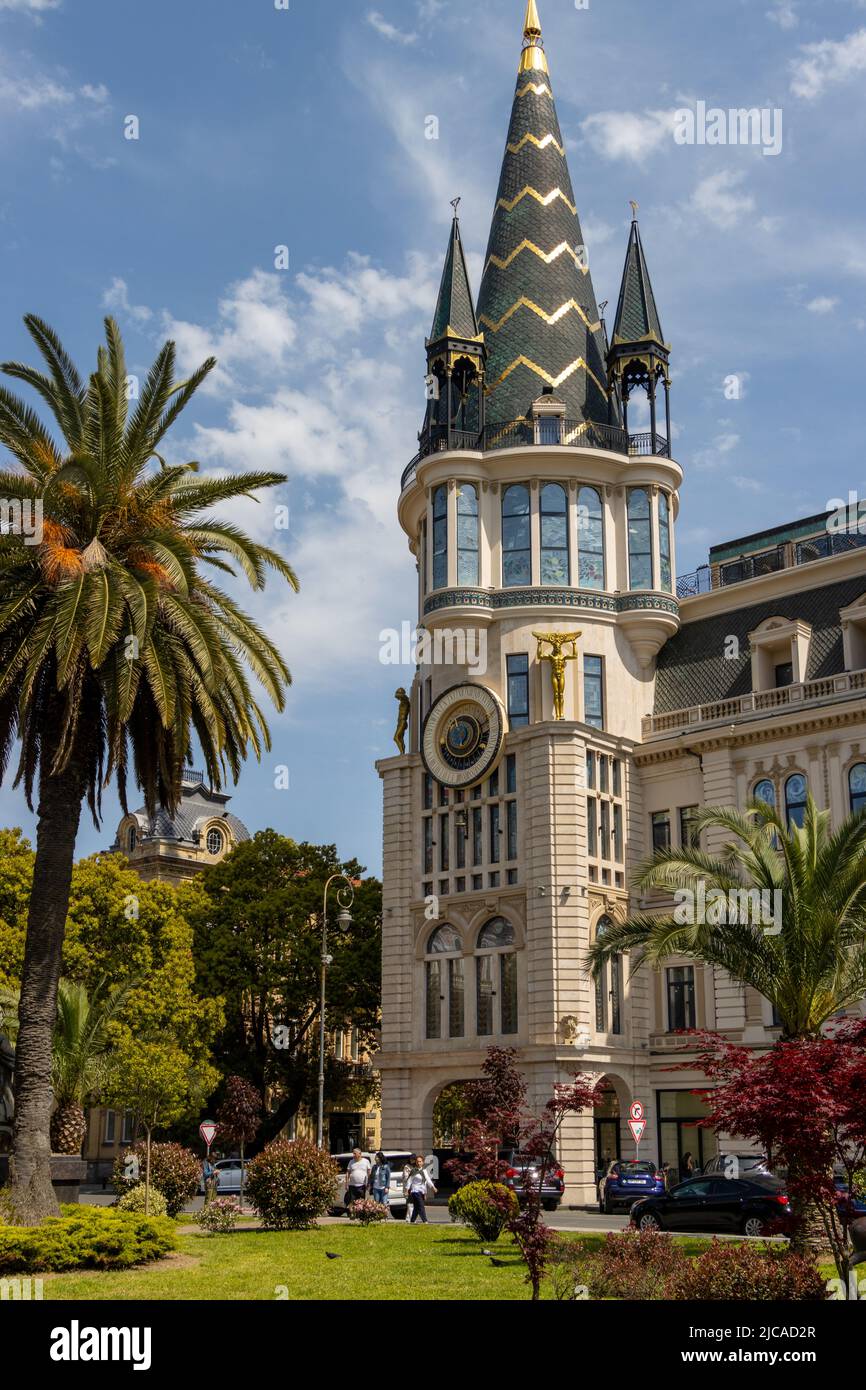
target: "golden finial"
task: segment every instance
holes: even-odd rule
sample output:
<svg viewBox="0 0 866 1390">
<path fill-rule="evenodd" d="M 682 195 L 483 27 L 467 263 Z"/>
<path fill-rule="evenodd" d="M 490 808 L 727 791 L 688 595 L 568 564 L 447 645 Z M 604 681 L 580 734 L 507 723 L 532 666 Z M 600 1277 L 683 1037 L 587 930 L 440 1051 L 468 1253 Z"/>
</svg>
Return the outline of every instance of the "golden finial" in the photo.
<svg viewBox="0 0 866 1390">
<path fill-rule="evenodd" d="M 524 30 L 524 37 L 528 39 L 540 37 L 542 32 L 537 6 L 534 0 L 528 0 Z"/>
<path fill-rule="evenodd" d="M 534 71 L 548 74 L 548 65 L 541 38 L 542 31 L 536 0 L 528 0 L 524 29 L 524 45 L 519 68 L 520 73 Z"/>
<path fill-rule="evenodd" d="M 632 220 L 637 222 L 637 215 L 639 208 L 639 204 L 634 200 L 630 200 L 630 206 L 632 210 Z"/>
</svg>

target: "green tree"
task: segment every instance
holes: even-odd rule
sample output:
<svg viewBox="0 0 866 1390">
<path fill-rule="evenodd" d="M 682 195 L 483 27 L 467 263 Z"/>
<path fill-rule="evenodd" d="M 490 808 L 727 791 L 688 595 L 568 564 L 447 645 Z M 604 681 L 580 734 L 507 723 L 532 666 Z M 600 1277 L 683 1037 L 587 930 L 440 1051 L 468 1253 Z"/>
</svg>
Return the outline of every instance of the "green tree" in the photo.
<svg viewBox="0 0 866 1390">
<path fill-rule="evenodd" d="M 199 994 L 223 997 L 226 1008 L 226 1028 L 216 1046 L 218 1064 L 253 1081 L 268 1109 L 257 1143 L 264 1144 L 278 1134 L 313 1090 L 318 1064 L 318 1037 L 322 898 L 325 881 L 338 870 L 356 882 L 351 926 L 344 931 L 337 926 L 333 900 L 329 902 L 329 953 L 334 957 L 328 971 L 327 1030 L 355 1027 L 369 1041 L 378 1027 L 381 987 L 381 885 L 373 879 L 362 879 L 363 869 L 355 860 L 339 864 L 335 846 L 300 845 L 270 829 L 237 846 L 226 859 L 201 875 L 206 900 L 193 913 Z M 352 1080 L 352 1067 L 331 1060 L 327 1071 L 331 1098 Z M 372 1089 L 372 1078 L 363 1084 Z"/>
<path fill-rule="evenodd" d="M 103 981 L 91 995 L 81 983 L 61 978 L 58 991 L 58 1016 L 53 1047 L 52 1068 L 52 1083 L 56 1107 L 51 1118 L 51 1145 L 54 1153 L 80 1155 L 86 1132 L 85 1105 L 98 1099 L 110 1078 L 116 1055 L 112 1053 L 111 1025 L 124 1007 L 129 990 L 123 987 L 106 988 Z"/>
<path fill-rule="evenodd" d="M 658 967 L 673 956 L 721 967 L 739 984 L 752 987 L 774 1005 L 785 1039 L 818 1037 L 824 1024 L 837 1013 L 858 1004 L 866 992 L 866 813 L 847 818 L 833 834 L 828 812 L 819 811 L 810 797 L 802 826 L 787 826 L 772 807 L 753 801 L 744 813 L 726 808 L 707 808 L 696 818 L 695 832 L 720 832 L 730 837 L 715 853 L 691 847 L 662 849 L 638 871 L 635 882 L 639 891 L 659 890 L 668 894 L 684 890 L 695 903 L 704 894 L 710 910 L 689 914 L 685 898 L 673 912 L 634 914 L 623 924 L 613 924 L 589 949 L 588 969 L 597 977 L 605 962 L 629 951 L 634 971 L 645 963 Z M 779 894 L 778 926 L 746 920 L 739 898 L 732 922 L 730 909 L 723 916 L 713 906 L 745 889 Z M 688 915 L 704 920 L 679 920 Z"/>
<path fill-rule="evenodd" d="M 32 885 L 34 855 L 29 843 L 22 835 L 20 829 L 0 829 L 0 987 L 19 985 L 23 963 L 28 903 Z"/>
<path fill-rule="evenodd" d="M 132 1111 L 137 1129 L 144 1130 L 146 1143 L 145 1188 L 145 1214 L 149 1213 L 151 1154 L 153 1132 L 182 1119 L 200 1106 L 213 1089 L 219 1074 L 207 1064 L 195 1066 L 187 1055 L 174 1044 L 149 1040 L 127 1039 L 120 1046 L 115 1070 L 107 1091 L 108 1099 L 118 1107 Z"/>
<path fill-rule="evenodd" d="M 262 588 L 270 568 L 296 589 L 297 579 L 283 557 L 212 514 L 212 509 L 285 481 L 276 473 L 198 477 L 196 463 L 168 465 L 159 453 L 171 428 L 216 363 L 210 358 L 184 382 L 175 382 L 175 344 L 163 345 L 131 410 L 129 381 L 120 331 L 108 318 L 95 372 L 84 382 L 53 330 L 33 315 L 24 320 L 43 360 L 43 370 L 8 361 L 1 370 L 33 389 L 60 431 L 56 438 L 36 411 L 6 388 L 0 388 L 0 443 L 11 454 L 12 465 L 0 473 L 0 491 L 42 520 L 39 545 L 20 530 L 0 535 L 0 768 L 19 740 L 18 777 L 30 805 L 38 794 L 36 857 L 21 981 L 20 1027 L 16 1063 L 16 1111 L 9 1193 L 19 1220 L 38 1220 L 58 1210 L 50 1179 L 51 1050 L 75 842 L 84 801 L 98 823 L 102 787 L 114 777 L 124 807 L 129 776 L 141 787 L 148 812 L 177 806 L 194 734 L 213 786 L 238 773 L 246 756 L 270 745 L 267 726 L 250 684 L 250 672 L 277 708 L 282 708 L 290 676 L 278 649 L 210 576 L 207 566 L 233 575 L 235 562 L 255 590 Z"/>
</svg>

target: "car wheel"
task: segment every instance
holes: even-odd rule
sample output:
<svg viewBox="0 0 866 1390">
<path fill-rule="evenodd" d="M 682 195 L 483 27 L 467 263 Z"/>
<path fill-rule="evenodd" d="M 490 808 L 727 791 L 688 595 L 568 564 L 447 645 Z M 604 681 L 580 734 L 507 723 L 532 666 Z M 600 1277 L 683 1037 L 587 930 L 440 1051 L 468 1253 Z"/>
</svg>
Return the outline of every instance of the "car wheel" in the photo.
<svg viewBox="0 0 866 1390">
<path fill-rule="evenodd" d="M 543 1202 L 543 1209 L 547 1212 L 555 1212 L 558 1210 L 559 1204 L 556 1200 L 547 1200 Z"/>
<path fill-rule="evenodd" d="M 604 1214 L 609 1216 L 614 1214 L 614 1208 L 612 1202 L 607 1198 L 605 1198 L 603 1210 L 604 1210 Z"/>
<path fill-rule="evenodd" d="M 648 1212 L 641 1216 L 637 1224 L 639 1230 L 654 1231 L 658 1231 L 662 1229 L 661 1223 L 658 1217 L 652 1212 Z"/>
<path fill-rule="evenodd" d="M 764 1234 L 765 1226 L 764 1220 L 760 1217 L 755 1215 L 751 1215 L 746 1217 L 743 1223 L 743 1233 L 748 1237 L 759 1237 Z"/>
</svg>

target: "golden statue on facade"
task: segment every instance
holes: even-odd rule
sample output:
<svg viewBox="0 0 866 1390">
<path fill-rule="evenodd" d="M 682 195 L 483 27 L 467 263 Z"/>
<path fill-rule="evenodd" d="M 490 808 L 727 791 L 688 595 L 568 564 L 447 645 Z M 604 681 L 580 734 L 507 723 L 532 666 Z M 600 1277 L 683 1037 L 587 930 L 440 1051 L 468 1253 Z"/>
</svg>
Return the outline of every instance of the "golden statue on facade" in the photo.
<svg viewBox="0 0 866 1390">
<path fill-rule="evenodd" d="M 394 736 L 394 741 L 401 755 L 405 755 L 405 735 L 408 728 L 411 710 L 411 702 L 405 689 L 401 687 L 395 693 L 395 698 L 399 704 L 397 727 Z"/>
<path fill-rule="evenodd" d="M 555 721 L 562 721 L 564 717 L 564 707 L 566 676 L 566 662 L 579 660 L 576 645 L 583 633 L 578 632 L 573 634 L 539 633 L 532 634 L 538 641 L 537 660 L 550 663 L 553 694 L 554 715 Z M 548 653 L 543 653 L 542 648 L 548 644 L 552 650 Z M 571 647 L 571 651 L 566 654 L 562 653 L 564 648 Z"/>
</svg>

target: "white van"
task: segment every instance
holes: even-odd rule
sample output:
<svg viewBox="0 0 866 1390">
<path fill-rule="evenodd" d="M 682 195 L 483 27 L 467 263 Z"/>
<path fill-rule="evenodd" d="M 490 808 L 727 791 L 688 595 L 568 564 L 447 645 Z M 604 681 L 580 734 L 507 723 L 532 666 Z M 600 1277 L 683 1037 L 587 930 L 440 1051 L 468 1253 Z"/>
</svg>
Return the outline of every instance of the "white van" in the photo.
<svg viewBox="0 0 866 1390">
<path fill-rule="evenodd" d="M 403 1188 L 403 1169 L 415 1157 L 414 1151 L 404 1150 L 382 1150 L 391 1171 L 391 1180 L 387 1197 L 387 1202 L 395 1219 L 399 1219 L 405 1216 L 407 1203 Z M 345 1213 L 346 1174 L 353 1154 L 331 1154 L 340 1166 L 340 1172 L 337 1203 L 332 1210 L 332 1216 Z M 439 1174 L 438 1159 L 432 1155 L 425 1157 L 425 1166 L 435 1184 Z M 371 1167 L 375 1165 L 376 1157 L 375 1152 L 365 1152 L 364 1156 L 369 1160 Z"/>
</svg>

